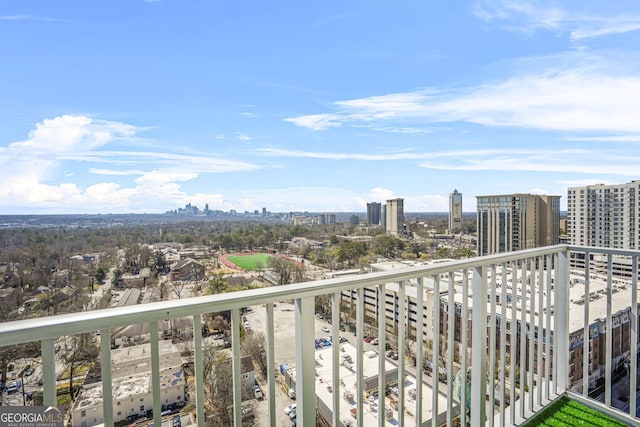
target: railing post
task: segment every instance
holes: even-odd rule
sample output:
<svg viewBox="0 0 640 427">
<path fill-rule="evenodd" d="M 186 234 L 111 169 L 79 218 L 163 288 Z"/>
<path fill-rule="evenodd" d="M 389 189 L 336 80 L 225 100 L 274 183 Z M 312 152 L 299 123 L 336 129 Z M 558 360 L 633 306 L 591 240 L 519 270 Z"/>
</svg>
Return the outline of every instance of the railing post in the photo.
<svg viewBox="0 0 640 427">
<path fill-rule="evenodd" d="M 629 412 L 631 416 L 636 416 L 637 400 L 637 394 L 633 391 L 637 390 L 637 357 L 632 356 L 638 354 L 638 343 L 637 339 L 638 335 L 638 313 L 637 290 L 638 264 L 638 257 L 634 256 L 632 258 L 632 275 L 631 318 L 630 345 L 629 375 L 630 385 L 630 407 Z"/>
<path fill-rule="evenodd" d="M 363 326 L 364 312 L 364 290 L 361 286 L 357 291 L 356 320 L 356 399 L 357 417 L 356 422 L 358 427 L 364 427 L 363 417 L 362 415 L 364 406 L 363 405 L 364 386 L 363 385 L 363 364 L 364 360 L 363 356 L 364 324 Z M 378 300 L 378 307 L 380 307 L 380 303 Z"/>
<path fill-rule="evenodd" d="M 233 426 L 238 427 L 242 425 L 242 380 L 241 373 L 240 330 L 241 326 L 240 319 L 240 309 L 231 309 L 231 319 L 232 363 L 233 406 Z M 198 422 L 204 424 L 204 420 L 198 420 Z"/>
<path fill-rule="evenodd" d="M 101 372 L 102 378 L 103 406 L 103 426 L 110 427 L 114 425 L 112 387 L 112 377 L 111 373 L 112 369 L 111 362 L 111 337 L 109 329 L 101 329 L 100 334 Z"/>
<path fill-rule="evenodd" d="M 334 292 L 331 296 L 332 336 L 332 382 L 334 391 L 333 394 L 333 414 L 332 421 L 333 425 L 339 425 L 340 421 L 340 354 L 340 350 L 341 344 L 339 335 L 340 317 L 340 304 L 341 292 Z"/>
<path fill-rule="evenodd" d="M 379 406 L 378 427 L 384 427 L 386 423 L 386 419 L 382 415 L 386 405 L 385 393 L 386 381 L 386 367 L 384 353 L 379 351 L 378 366 L 378 400 Z M 385 348 L 384 347 L 386 328 L 385 330 L 386 316 L 386 288 L 383 282 L 376 287 L 378 305 L 377 316 L 378 329 L 377 336 L 379 343 L 379 350 Z M 398 348 L 401 349 L 401 337 L 399 334 L 398 339 Z M 399 424 L 402 423 L 401 413 L 399 411 L 398 420 Z M 400 361 L 402 361 L 402 356 L 400 356 Z M 397 382 L 401 385 L 400 381 Z"/>
<path fill-rule="evenodd" d="M 553 377 L 556 384 L 556 393 L 558 394 L 563 391 L 567 390 L 569 358 L 569 334 L 568 330 L 569 326 L 569 295 L 568 250 L 563 250 L 558 253 L 556 269 L 556 276 L 554 282 L 554 288 L 556 296 L 555 301 L 555 312 L 556 322 L 554 330 L 553 346 L 557 356 L 557 362 L 555 366 L 555 374 Z"/>
<path fill-rule="evenodd" d="M 269 416 L 269 427 L 275 427 L 277 422 L 276 417 L 276 402 L 275 373 L 276 369 L 275 362 L 275 350 L 274 327 L 275 323 L 274 310 L 274 304 L 269 302 L 266 306 L 266 344 L 267 366 L 267 376 Z"/>
<path fill-rule="evenodd" d="M 314 341 L 315 337 L 314 318 L 314 297 L 296 298 L 295 303 L 296 353 L 296 386 L 297 408 L 297 424 L 305 426 L 316 426 L 316 403 L 315 380 L 315 352 Z"/>
<path fill-rule="evenodd" d="M 406 339 L 406 332 L 404 316 L 406 311 L 405 294 L 405 281 L 398 282 L 399 290 L 398 299 L 399 297 L 398 306 L 398 349 L 399 356 L 398 371 L 398 425 L 401 427 L 405 426 L 405 371 L 405 362 L 406 353 L 405 349 Z M 385 361 L 384 351 L 385 351 L 384 341 L 379 341 L 379 357 Z M 379 390 L 379 396 L 383 394 L 383 390 Z M 379 417 L 382 418 L 382 412 L 379 412 Z"/>
<path fill-rule="evenodd" d="M 199 422 L 204 422 L 205 417 L 204 412 L 205 392 L 204 394 L 204 374 L 202 328 L 202 315 L 198 314 L 193 316 L 194 349 L 194 362 L 195 384 L 196 416 L 196 420 Z"/>
<path fill-rule="evenodd" d="M 155 425 L 161 425 L 161 392 L 160 369 L 161 369 L 159 351 L 158 330 L 158 324 L 156 320 L 149 323 L 150 336 L 151 366 L 151 372 L 153 403 L 153 416 Z"/>
<path fill-rule="evenodd" d="M 610 252 L 607 256 L 607 272 L 606 295 L 606 323 L 605 346 L 605 405 L 611 406 L 612 396 L 612 372 L 613 368 L 612 363 L 612 344 L 613 333 L 612 310 L 612 255 Z"/>
<path fill-rule="evenodd" d="M 43 404 L 47 406 L 53 406 L 57 405 L 56 384 L 55 361 L 54 340 L 49 338 L 41 341 L 41 347 L 44 392 L 43 395 Z"/>
<path fill-rule="evenodd" d="M 486 416 L 486 405 L 485 398 L 486 394 L 487 326 L 487 276 L 486 269 L 481 266 L 473 268 L 472 287 L 472 323 L 473 327 L 471 355 L 472 362 L 471 385 L 471 417 L 470 421 L 472 426 L 480 426 L 485 424 Z"/>
</svg>

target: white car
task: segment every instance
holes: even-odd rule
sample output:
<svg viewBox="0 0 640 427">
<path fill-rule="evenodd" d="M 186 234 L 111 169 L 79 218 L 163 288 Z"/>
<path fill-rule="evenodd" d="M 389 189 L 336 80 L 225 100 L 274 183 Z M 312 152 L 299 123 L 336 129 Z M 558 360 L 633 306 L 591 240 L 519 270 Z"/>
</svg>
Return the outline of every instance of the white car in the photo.
<svg viewBox="0 0 640 427">
<path fill-rule="evenodd" d="M 330 328 L 329 327 L 325 325 L 325 326 L 322 327 L 322 331 L 328 333 L 330 332 Z"/>
<path fill-rule="evenodd" d="M 294 403 L 295 404 L 291 404 L 286 407 L 285 406 L 284 412 L 286 415 L 290 415 L 290 413 L 296 409 L 296 404 Z"/>
</svg>

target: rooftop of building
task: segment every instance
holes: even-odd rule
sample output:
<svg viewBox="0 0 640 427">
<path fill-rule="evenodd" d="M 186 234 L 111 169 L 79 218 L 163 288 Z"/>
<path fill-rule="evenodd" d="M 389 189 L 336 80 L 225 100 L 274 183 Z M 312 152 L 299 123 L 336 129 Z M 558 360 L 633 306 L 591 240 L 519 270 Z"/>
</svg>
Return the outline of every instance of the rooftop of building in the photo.
<svg viewBox="0 0 640 427">
<path fill-rule="evenodd" d="M 151 372 L 151 362 L 150 358 L 151 350 L 150 343 L 120 348 L 112 350 L 112 358 L 111 362 L 112 370 L 112 377 L 115 378 L 129 377 L 141 373 L 147 373 Z M 168 340 L 161 340 L 159 343 L 159 350 L 160 368 L 165 369 L 176 367 L 180 367 L 182 362 L 179 350 Z"/>
<path fill-rule="evenodd" d="M 316 367 L 316 394 L 323 407 L 330 412 L 325 416 L 330 417 L 334 393 L 340 393 L 340 420 L 346 420 L 355 421 L 353 412 L 357 406 L 357 356 L 356 348 L 348 343 L 342 343 L 340 347 L 340 358 L 339 371 L 340 385 L 333 384 L 332 368 L 333 364 L 333 351 L 331 347 L 326 347 L 315 351 Z M 363 374 L 365 393 L 363 405 L 364 412 L 363 417 L 364 425 L 376 425 L 380 410 L 380 398 L 375 396 L 373 392 L 377 390 L 379 370 L 379 354 L 372 349 L 363 353 Z M 397 402 L 398 396 L 397 378 L 398 366 L 387 358 L 385 366 L 385 374 L 391 391 L 389 395 L 385 397 L 385 408 L 381 411 L 391 411 L 387 422 L 394 424 L 398 422 L 398 414 L 397 409 L 393 409 L 393 402 Z M 415 394 L 417 381 L 415 377 L 406 372 L 405 389 L 405 421 L 409 424 L 415 424 Z M 424 383 L 422 389 L 422 395 L 423 401 L 432 402 L 432 388 Z M 438 401 L 439 409 L 444 410 L 447 404 L 447 397 L 440 392 Z M 422 419 L 427 421 L 432 417 L 430 405 L 424 405 Z M 295 378 L 295 368 L 289 368 L 289 374 Z"/>
<path fill-rule="evenodd" d="M 570 279 L 569 300 L 570 304 L 569 321 L 569 331 L 573 332 L 584 328 L 585 291 L 583 270 L 573 268 L 570 272 Z M 599 319 L 606 319 L 607 315 L 607 279 L 605 275 L 592 274 L 589 281 L 589 323 L 592 324 Z M 612 277 L 612 311 L 614 315 L 630 306 L 632 288 L 630 280 L 620 277 Z M 521 269 L 516 272 L 516 297 L 525 295 L 527 308 L 534 304 L 533 320 L 536 325 L 540 324 L 540 316 L 546 317 L 546 310 L 539 311 L 540 291 L 539 277 L 536 277 L 536 287 L 533 295 L 527 287 L 522 293 Z M 496 266 L 496 311 L 499 316 L 502 312 L 502 279 L 501 266 Z M 519 321 L 522 317 L 522 300 L 517 298 L 515 302 L 510 301 L 506 303 L 505 312 L 507 320 L 512 319 L 514 305 L 516 309 L 515 318 Z M 454 299 L 457 304 L 462 304 L 462 286 L 464 275 L 460 272 L 454 272 Z M 375 264 L 376 271 L 387 271 L 407 267 L 412 265 L 393 261 Z M 434 280 L 430 277 L 424 277 L 425 305 L 430 299 L 429 295 L 433 294 Z M 417 299 L 417 289 L 414 283 L 408 281 L 405 287 L 405 295 L 412 300 Z M 444 301 L 448 301 L 448 283 L 446 277 L 441 277 L 440 287 L 441 297 Z M 511 268 L 507 268 L 507 301 L 513 290 L 512 275 Z M 553 292 L 549 295 L 550 313 L 553 318 L 555 304 L 554 300 L 555 296 Z M 547 286 L 545 282 L 542 291 L 543 307 L 547 306 Z M 399 288 L 398 283 L 387 283 L 386 288 L 393 292 L 398 292 Z M 531 322 L 531 313 L 529 308 L 525 314 L 525 322 Z M 470 300 L 474 295 L 470 286 L 467 293 Z M 488 302 L 488 313 L 492 311 L 491 302 Z M 471 301 L 469 301 L 469 313 L 471 313 Z M 489 273 L 489 284 L 493 278 Z M 471 276 L 468 277 L 469 283 L 471 285 Z M 491 286 L 488 292 L 491 294 Z"/>
<path fill-rule="evenodd" d="M 114 401 L 119 401 L 125 399 L 152 393 L 152 382 L 150 372 L 148 371 L 126 377 L 114 378 L 112 382 L 112 396 Z M 75 403 L 74 410 L 83 409 L 91 407 L 98 407 L 101 411 L 103 398 L 102 387 L 102 383 L 98 382 L 84 386 Z M 184 377 L 184 370 L 180 365 L 167 368 L 161 369 L 160 374 L 161 389 L 165 389 L 171 387 L 184 387 L 185 382 Z"/>
</svg>

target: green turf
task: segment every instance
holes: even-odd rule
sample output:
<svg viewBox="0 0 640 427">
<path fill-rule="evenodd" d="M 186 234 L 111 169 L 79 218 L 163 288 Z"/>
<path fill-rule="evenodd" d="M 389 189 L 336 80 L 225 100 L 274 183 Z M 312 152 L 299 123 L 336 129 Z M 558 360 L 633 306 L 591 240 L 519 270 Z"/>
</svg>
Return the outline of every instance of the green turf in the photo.
<svg viewBox="0 0 640 427">
<path fill-rule="evenodd" d="M 536 426 L 551 426 L 555 427 L 566 426 L 571 426 L 616 427 L 620 426 L 622 427 L 628 425 L 617 421 L 595 410 L 585 406 L 572 400 L 567 397 L 562 397 L 547 407 L 542 411 L 523 425 L 527 427 Z"/>
<path fill-rule="evenodd" d="M 268 267 L 270 255 L 266 254 L 250 254 L 252 255 L 231 256 L 227 256 L 227 259 L 234 264 L 245 270 L 256 270 L 256 264 L 261 263 L 263 269 Z"/>
</svg>

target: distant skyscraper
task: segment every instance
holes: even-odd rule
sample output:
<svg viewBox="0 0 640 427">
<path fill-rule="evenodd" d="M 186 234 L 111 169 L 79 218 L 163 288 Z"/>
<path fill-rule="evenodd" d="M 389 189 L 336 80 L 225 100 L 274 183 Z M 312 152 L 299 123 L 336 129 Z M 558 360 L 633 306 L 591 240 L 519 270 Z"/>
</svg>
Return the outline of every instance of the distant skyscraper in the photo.
<svg viewBox="0 0 640 427">
<path fill-rule="evenodd" d="M 381 225 L 381 203 L 377 202 L 367 203 L 367 223 L 370 225 Z"/>
<path fill-rule="evenodd" d="M 393 199 L 387 200 L 386 205 L 386 233 L 396 237 L 403 234 L 404 218 L 404 208 L 403 204 L 404 200 L 402 198 Z"/>
<path fill-rule="evenodd" d="M 555 244 L 559 243 L 560 196 L 535 195 L 527 194 L 512 194 L 510 195 L 484 196 L 477 196 L 478 256 L 486 255 L 532 248 Z"/>
<path fill-rule="evenodd" d="M 459 231 L 462 226 L 462 194 L 457 191 L 457 189 L 454 189 L 453 193 L 450 193 L 449 198 L 449 232 Z"/>
<path fill-rule="evenodd" d="M 334 214 L 327 214 L 327 224 L 332 225 L 332 224 L 336 224 L 336 215 Z"/>
<path fill-rule="evenodd" d="M 262 210 L 262 215 L 263 217 L 267 216 L 267 211 L 266 207 L 263 207 Z"/>
<path fill-rule="evenodd" d="M 327 219 L 325 214 L 319 214 L 318 217 L 318 223 L 321 225 L 326 225 L 327 223 Z"/>
<path fill-rule="evenodd" d="M 381 206 L 380 225 L 386 227 L 386 222 L 387 214 L 386 216 L 387 211 L 387 207 L 386 204 L 382 204 Z"/>
<path fill-rule="evenodd" d="M 640 249 L 640 179 L 629 183 L 616 185 L 607 185 L 599 184 L 580 187 L 569 187 L 568 194 L 567 232 L 570 244 L 625 249 Z"/>
<path fill-rule="evenodd" d="M 360 221 L 360 217 L 358 215 L 354 214 L 350 216 L 350 224 L 353 225 L 359 225 Z"/>
</svg>

